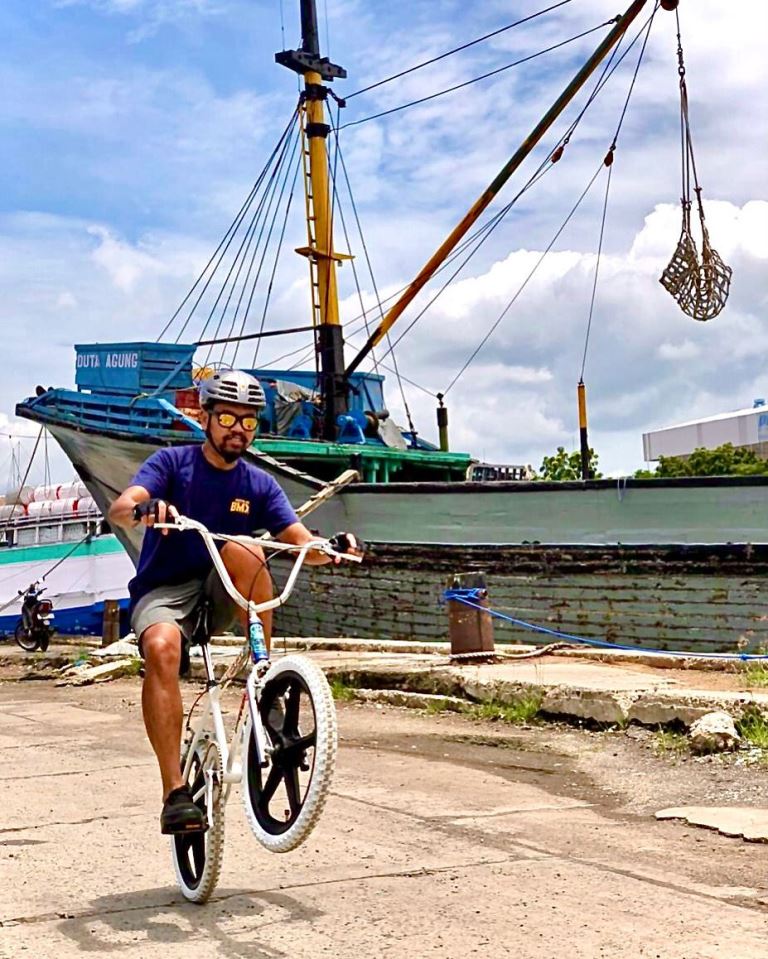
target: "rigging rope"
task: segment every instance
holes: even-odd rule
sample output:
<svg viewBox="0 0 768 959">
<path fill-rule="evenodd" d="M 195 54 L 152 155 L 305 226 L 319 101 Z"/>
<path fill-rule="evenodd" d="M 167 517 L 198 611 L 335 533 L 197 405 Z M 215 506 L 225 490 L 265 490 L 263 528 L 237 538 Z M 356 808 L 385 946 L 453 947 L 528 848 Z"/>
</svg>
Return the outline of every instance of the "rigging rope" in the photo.
<svg viewBox="0 0 768 959">
<path fill-rule="evenodd" d="M 657 0 L 645 31 L 645 35 L 624 104 L 610 148 L 604 160 L 604 164 L 608 170 L 602 213 L 600 231 L 591 296 L 579 382 L 583 383 L 597 290 L 606 223 L 610 189 L 612 180 L 613 164 L 617 143 L 627 112 L 647 46 L 653 24 L 659 5 Z"/>
<path fill-rule="evenodd" d="M 264 225 L 274 198 L 274 189 L 289 150 L 290 139 L 286 139 L 283 149 L 267 184 L 264 192 L 254 212 L 211 309 L 199 336 L 200 340 L 204 337 L 215 312 L 236 267 L 237 267 L 228 297 L 225 302 L 217 325 L 213 335 L 214 342 L 218 337 L 233 295 L 237 287 L 243 267 L 247 261 L 251 246 L 259 225 L 261 228 L 246 276 L 245 285 L 247 285 L 254 259 L 258 252 L 259 243 L 263 235 Z M 242 301 L 244 286 L 241 290 L 233 320 L 230 326 L 228 337 L 232 335 Z M 213 346 L 210 346 L 203 365 L 207 365 L 213 352 Z M 221 362 L 223 362 L 224 348 L 222 348 Z M 261 221 L 264 213 L 264 222 Z"/>
<path fill-rule="evenodd" d="M 676 8 L 677 28 L 677 50 L 680 96 L 680 114 L 682 169 L 682 227 L 677 247 L 670 262 L 663 272 L 660 281 L 685 313 L 694 319 L 704 321 L 714 318 L 723 310 L 729 295 L 732 272 L 711 245 L 705 219 L 702 196 L 694 155 L 689 113 L 689 105 L 679 12 Z M 691 230 L 691 177 L 693 180 L 702 237 L 702 250 L 700 259 Z"/>
<path fill-rule="evenodd" d="M 205 291 L 210 283 L 213 276 L 253 201 L 275 157 L 280 150 L 284 140 L 290 133 L 293 128 L 298 110 L 296 106 L 290 119 L 262 170 L 257 178 L 246 199 L 203 269 L 188 292 L 162 330 L 157 341 L 161 341 L 192 296 L 220 252 L 219 259 L 196 302 L 192 308 L 175 341 L 178 343 Z"/>
<path fill-rule="evenodd" d="M 608 205 L 613 168 L 612 162 L 608 164 L 604 162 L 608 170 L 606 183 L 598 245 L 590 304 L 580 374 L 580 383 L 583 383 L 589 342 L 592 324 L 598 282 Z M 612 157 L 610 150 L 608 156 Z"/>
<path fill-rule="evenodd" d="M 255 367 L 261 343 L 261 337 L 265 334 L 264 329 L 268 307 L 270 302 L 279 259 L 283 243 L 295 191 L 296 182 L 300 168 L 301 158 L 300 153 L 297 157 L 293 180 L 290 189 L 282 226 L 276 249 L 275 256 L 265 299 L 256 347 L 252 360 L 252 367 Z M 240 340 L 244 339 L 241 329 Z M 233 359 L 233 365 L 237 354 L 237 350 Z"/>
<path fill-rule="evenodd" d="M 291 173 L 290 162 L 285 164 L 285 172 L 277 199 L 257 271 L 252 284 L 248 301 L 244 311 L 239 331 L 239 337 L 243 334 L 261 273 L 268 253 L 269 246 L 285 191 Z M 238 311 L 242 301 L 256 254 L 256 247 L 254 253 L 238 304 Z M 297 153 L 296 166 L 291 183 L 291 197 L 295 186 L 298 167 L 299 155 Z M 238 339 L 233 355 L 232 366 L 236 361 L 240 344 Z M 279 257 L 282 241 L 283 231 L 281 231 L 277 254 Z M 271 292 L 271 287 L 265 300 L 265 308 L 268 307 L 269 299 Z M 237 318 L 237 311 L 230 326 L 233 331 Z M 263 234 L 263 228 L 257 242 L 257 248 Z M 290 202 L 287 206 L 286 216 L 290 206 Z M 226 347 L 222 351 L 223 358 Z M 276 265 L 272 273 L 273 278 Z"/>
<path fill-rule="evenodd" d="M 93 537 L 93 533 L 89 532 L 80 540 L 62 557 L 49 569 L 43 575 L 40 579 L 44 582 L 49 575 L 78 549 L 83 544 L 90 541 Z"/>
<path fill-rule="evenodd" d="M 370 336 L 370 326 L 368 320 L 368 312 L 365 307 L 362 291 L 354 258 L 350 262 L 363 320 L 367 338 Z M 338 208 L 346 246 L 348 250 L 352 249 L 342 205 L 338 202 Z M 339 125 L 340 105 L 337 104 L 337 112 L 334 132 L 336 137 L 337 155 L 339 150 L 339 140 L 338 133 Z M 379 374 L 379 366 L 375 349 L 371 349 L 371 358 L 375 373 Z M 337 185 L 334 177 L 333 188 L 335 198 L 337 193 Z M 378 307 L 381 311 L 381 303 Z M 378 290 L 376 292 L 378 301 Z"/>
<path fill-rule="evenodd" d="M 342 130 L 393 114 L 414 106 L 427 102 L 464 88 L 547 54 L 585 37 L 617 22 L 617 17 L 611 19 L 560 42 L 535 53 L 511 62 L 477 77 L 429 95 L 357 120 L 350 121 L 339 128 Z"/>
<path fill-rule="evenodd" d="M 561 1 L 524 18 L 516 21 L 461 45 L 446 52 L 415 65 L 345 96 L 345 100 L 349 100 L 430 65 L 440 61 L 448 57 L 501 34 L 511 29 L 535 19 L 572 1 L 570 0 L 559 0 Z"/>
<path fill-rule="evenodd" d="M 579 198 L 556 233 L 523 282 L 476 348 L 445 390 L 441 391 L 445 397 L 474 360 L 481 350 L 533 277 L 561 234 L 592 188 L 603 167 L 602 161 Z"/>
<path fill-rule="evenodd" d="M 263 213 L 257 238 L 250 259 L 244 282 L 241 287 L 235 312 L 231 320 L 228 337 L 233 335 L 243 300 L 265 231 L 268 219 L 272 213 L 268 234 L 262 250 L 259 265 L 240 329 L 240 335 L 242 335 L 254 293 L 267 252 L 279 207 L 290 171 L 291 140 L 287 138 L 283 151 L 267 186 L 258 213 L 259 217 Z M 222 346 L 220 362 L 223 364 L 227 346 Z M 255 218 L 251 240 L 257 230 Z M 282 176 L 283 178 L 278 197 L 278 185 Z M 247 256 L 247 251 L 243 257 L 243 264 Z"/>
<path fill-rule="evenodd" d="M 339 145 L 339 156 L 350 201 L 365 258 L 379 310 L 380 318 L 384 315 L 368 249 L 354 196 L 352 191 L 351 184 L 343 154 Z M 396 358 L 393 353 L 393 364 L 409 428 L 415 438 L 416 432 L 402 382 Z M 387 342 L 391 344 L 389 334 L 387 334 Z M 337 143 L 339 142 L 338 129 L 337 130 Z"/>
<path fill-rule="evenodd" d="M 612 66 L 612 62 L 618 53 L 622 41 L 614 48 L 585 104 L 557 143 L 544 158 L 522 189 L 499 211 L 482 227 L 460 245 L 437 271 L 436 275 L 445 269 L 478 239 L 476 245 L 444 284 L 404 330 L 387 352 L 383 356 L 387 356 L 391 349 L 397 346 L 443 293 L 492 234 L 513 207 L 525 193 L 529 189 L 562 158 L 564 149 L 569 143 L 587 111 L 651 22 L 653 18 L 653 13 L 640 28 L 627 48 Z M 387 299 L 392 299 L 408 287 L 404 287 Z"/>
</svg>

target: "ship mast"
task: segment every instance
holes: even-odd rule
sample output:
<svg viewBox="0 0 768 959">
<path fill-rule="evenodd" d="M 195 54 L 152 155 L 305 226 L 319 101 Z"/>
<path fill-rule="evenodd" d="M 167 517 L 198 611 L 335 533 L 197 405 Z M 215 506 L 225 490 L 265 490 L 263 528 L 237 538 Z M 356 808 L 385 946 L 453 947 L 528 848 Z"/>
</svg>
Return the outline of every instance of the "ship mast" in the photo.
<svg viewBox="0 0 768 959">
<path fill-rule="evenodd" d="M 315 0 L 300 0 L 302 40 L 301 49 L 281 51 L 275 55 L 276 62 L 303 76 L 304 84 L 300 113 L 307 208 L 308 245 L 296 251 L 308 258 L 310 267 L 313 321 L 316 327 L 316 348 L 319 354 L 323 408 L 323 438 L 335 441 L 337 416 L 347 410 L 347 380 L 344 373 L 343 333 L 339 317 L 336 265 L 343 257 L 334 252 L 331 192 L 329 188 L 327 139 L 331 127 L 325 122 L 324 104 L 330 90 L 323 82 L 346 77 L 346 71 L 320 55 L 316 5 Z"/>
</svg>

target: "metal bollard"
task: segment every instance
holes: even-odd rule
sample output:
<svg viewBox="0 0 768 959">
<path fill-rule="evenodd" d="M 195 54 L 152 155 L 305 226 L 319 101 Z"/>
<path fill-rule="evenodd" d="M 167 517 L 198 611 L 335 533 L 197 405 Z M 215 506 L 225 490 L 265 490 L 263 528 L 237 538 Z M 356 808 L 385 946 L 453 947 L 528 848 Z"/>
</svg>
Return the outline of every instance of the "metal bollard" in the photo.
<svg viewBox="0 0 768 959">
<path fill-rule="evenodd" d="M 102 642 L 103 647 L 107 646 L 119 640 L 120 636 L 120 614 L 119 603 L 117 600 L 107 599 L 104 603 Z"/>
<path fill-rule="evenodd" d="M 494 651 L 493 621 L 490 614 L 466 605 L 457 600 L 449 600 L 447 604 L 449 617 L 449 636 L 452 656 L 461 656 L 469 654 L 484 654 L 493 655 Z M 447 585 L 449 589 L 478 589 L 482 591 L 479 598 L 474 602 L 478 605 L 488 608 L 488 596 L 484 573 L 455 573 L 449 580 Z"/>
</svg>

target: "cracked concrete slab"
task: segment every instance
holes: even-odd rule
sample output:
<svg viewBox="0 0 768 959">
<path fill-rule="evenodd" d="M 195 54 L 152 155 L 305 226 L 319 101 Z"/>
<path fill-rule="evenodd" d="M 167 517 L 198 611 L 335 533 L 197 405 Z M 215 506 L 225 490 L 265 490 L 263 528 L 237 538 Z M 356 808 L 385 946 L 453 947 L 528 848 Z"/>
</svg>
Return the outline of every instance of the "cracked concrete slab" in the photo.
<svg viewBox="0 0 768 959">
<path fill-rule="evenodd" d="M 709 807 L 692 806 L 662 809 L 655 814 L 658 820 L 682 819 L 692 825 L 714 830 L 728 837 L 742 838 L 749 842 L 768 843 L 768 809 L 757 809 L 753 807 Z"/>
</svg>

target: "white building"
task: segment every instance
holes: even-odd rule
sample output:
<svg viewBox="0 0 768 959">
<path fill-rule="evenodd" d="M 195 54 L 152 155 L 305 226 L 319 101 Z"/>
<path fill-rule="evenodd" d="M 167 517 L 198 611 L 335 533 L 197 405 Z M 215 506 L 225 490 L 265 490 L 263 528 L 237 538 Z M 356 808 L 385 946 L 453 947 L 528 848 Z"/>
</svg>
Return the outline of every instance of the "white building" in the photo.
<svg viewBox="0 0 768 959">
<path fill-rule="evenodd" d="M 768 458 L 768 407 L 762 399 L 754 400 L 753 408 L 720 414 L 702 419 L 651 431 L 643 434 L 644 460 L 655 461 L 661 456 L 688 456 L 697 448 L 713 449 L 730 442 L 734 447 L 750 448 L 761 458 Z"/>
</svg>

